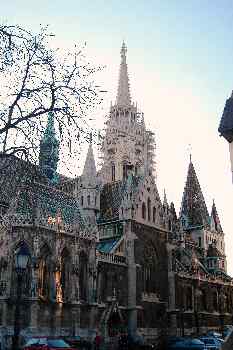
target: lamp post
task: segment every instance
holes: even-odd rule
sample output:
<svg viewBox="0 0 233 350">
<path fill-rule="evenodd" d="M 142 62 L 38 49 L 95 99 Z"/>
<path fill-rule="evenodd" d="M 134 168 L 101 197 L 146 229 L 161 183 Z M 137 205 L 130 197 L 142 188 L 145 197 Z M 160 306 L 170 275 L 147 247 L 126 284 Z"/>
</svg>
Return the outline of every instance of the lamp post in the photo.
<svg viewBox="0 0 233 350">
<path fill-rule="evenodd" d="M 28 250 L 26 246 L 22 245 L 19 249 L 15 255 L 14 259 L 15 269 L 17 277 L 17 286 L 16 301 L 15 305 L 14 322 L 14 332 L 12 342 L 12 350 L 18 350 L 18 346 L 20 330 L 20 305 L 22 293 L 22 288 L 23 274 L 24 274 L 28 264 L 29 260 L 29 254 Z"/>
</svg>

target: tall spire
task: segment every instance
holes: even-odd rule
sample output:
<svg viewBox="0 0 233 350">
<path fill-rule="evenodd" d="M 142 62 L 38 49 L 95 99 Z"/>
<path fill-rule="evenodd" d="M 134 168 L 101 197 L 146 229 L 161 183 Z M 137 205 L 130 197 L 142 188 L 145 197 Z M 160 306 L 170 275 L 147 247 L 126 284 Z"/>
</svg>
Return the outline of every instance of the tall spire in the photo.
<svg viewBox="0 0 233 350">
<path fill-rule="evenodd" d="M 82 176 L 84 182 L 87 183 L 93 184 L 93 180 L 96 181 L 96 178 L 97 174 L 95 162 L 94 157 L 92 143 L 92 134 L 90 134 L 89 146 L 87 154 L 83 171 Z"/>
<path fill-rule="evenodd" d="M 202 193 L 200 185 L 193 165 L 192 161 L 190 161 L 188 171 L 187 178 L 184 190 L 181 206 L 180 216 L 182 220 L 184 220 L 186 228 L 189 228 L 199 226 L 205 226 L 205 227 L 209 226 L 209 216 L 204 197 Z"/>
<path fill-rule="evenodd" d="M 126 60 L 126 54 L 127 50 L 124 40 L 122 45 L 121 52 L 121 60 L 119 76 L 118 88 L 116 102 L 117 106 L 122 107 L 129 107 L 131 104 L 131 100 L 129 86 L 129 81 L 127 65 Z"/>
<path fill-rule="evenodd" d="M 213 201 L 211 213 L 211 228 L 214 232 L 215 231 L 219 233 L 223 233 L 220 221 L 216 207 L 214 200 Z"/>
<path fill-rule="evenodd" d="M 56 180 L 56 174 L 57 166 L 59 158 L 59 142 L 56 137 L 56 134 L 54 124 L 54 116 L 52 112 L 48 112 L 48 119 L 46 128 L 43 137 L 40 142 L 39 163 L 40 166 L 45 175 L 52 181 L 55 182 Z"/>
</svg>

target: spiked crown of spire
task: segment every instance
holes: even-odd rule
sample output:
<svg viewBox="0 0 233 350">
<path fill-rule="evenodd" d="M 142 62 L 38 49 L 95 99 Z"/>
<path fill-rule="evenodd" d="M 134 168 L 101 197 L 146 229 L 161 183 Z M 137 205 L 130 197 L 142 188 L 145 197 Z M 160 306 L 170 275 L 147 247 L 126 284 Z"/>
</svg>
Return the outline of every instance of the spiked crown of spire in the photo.
<svg viewBox="0 0 233 350">
<path fill-rule="evenodd" d="M 124 40 L 121 49 L 121 61 L 120 66 L 119 77 L 117 95 L 116 102 L 117 106 L 122 107 L 129 107 L 131 104 L 131 99 L 129 86 L 128 67 L 127 69 L 126 56 L 127 50 Z"/>
<path fill-rule="evenodd" d="M 204 197 L 202 193 L 200 185 L 191 159 L 189 164 L 187 177 L 185 186 L 181 205 L 180 216 L 182 220 L 184 220 L 186 228 L 191 228 L 200 226 L 209 227 L 209 216 Z"/>
</svg>

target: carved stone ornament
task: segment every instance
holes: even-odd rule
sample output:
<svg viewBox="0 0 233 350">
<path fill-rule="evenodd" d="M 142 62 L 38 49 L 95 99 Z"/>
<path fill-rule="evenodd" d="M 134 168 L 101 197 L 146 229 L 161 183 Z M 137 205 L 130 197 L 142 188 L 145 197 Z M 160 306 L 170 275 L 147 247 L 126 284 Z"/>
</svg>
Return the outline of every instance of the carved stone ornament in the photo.
<svg viewBox="0 0 233 350">
<path fill-rule="evenodd" d="M 76 264 L 72 264 L 72 273 L 76 275 L 79 275 L 79 269 L 77 265 Z"/>
</svg>

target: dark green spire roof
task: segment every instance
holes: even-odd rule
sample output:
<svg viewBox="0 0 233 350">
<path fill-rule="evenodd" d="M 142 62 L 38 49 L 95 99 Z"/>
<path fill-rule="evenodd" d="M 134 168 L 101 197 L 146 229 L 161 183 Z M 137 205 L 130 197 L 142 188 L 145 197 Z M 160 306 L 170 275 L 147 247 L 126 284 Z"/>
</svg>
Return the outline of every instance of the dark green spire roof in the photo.
<svg viewBox="0 0 233 350">
<path fill-rule="evenodd" d="M 46 128 L 42 139 L 41 140 L 40 145 L 39 164 L 41 168 L 44 173 L 52 182 L 56 182 L 56 174 L 57 166 L 59 158 L 59 142 L 56 137 L 56 134 L 54 124 L 54 116 L 52 112 L 48 112 L 48 120 Z"/>
</svg>

